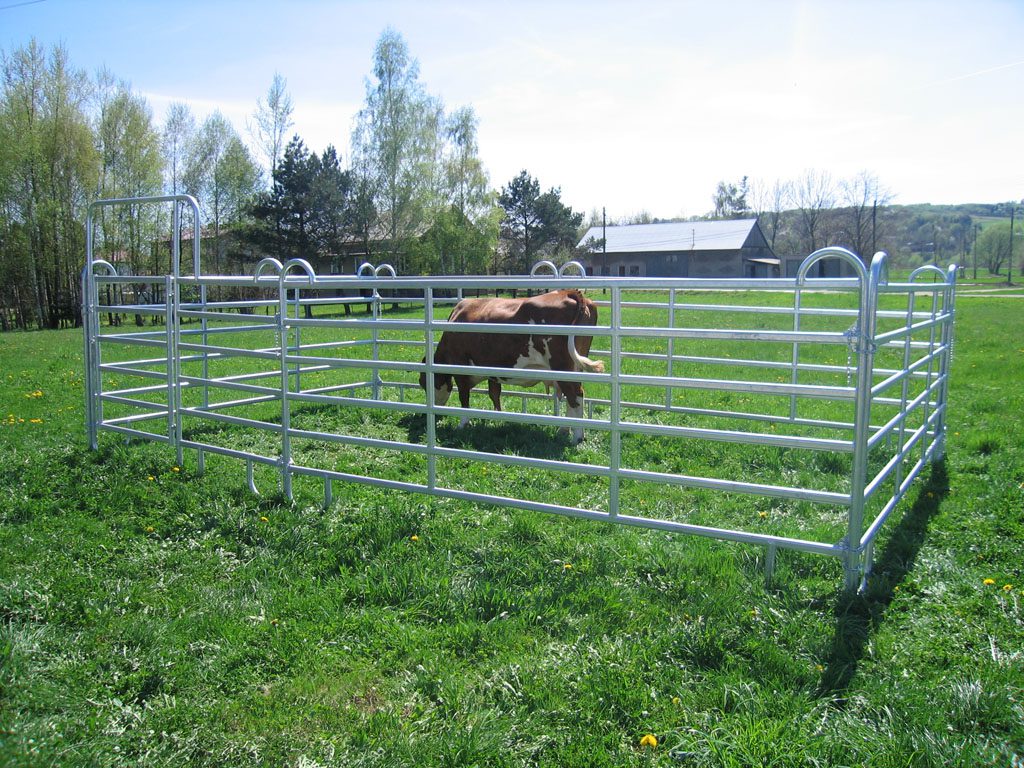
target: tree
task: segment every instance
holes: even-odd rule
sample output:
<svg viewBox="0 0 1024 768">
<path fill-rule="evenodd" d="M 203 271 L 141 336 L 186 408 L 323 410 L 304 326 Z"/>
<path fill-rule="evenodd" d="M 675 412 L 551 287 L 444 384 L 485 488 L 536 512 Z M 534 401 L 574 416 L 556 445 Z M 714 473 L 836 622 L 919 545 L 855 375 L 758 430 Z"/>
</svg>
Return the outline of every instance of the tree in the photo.
<svg viewBox="0 0 1024 768">
<path fill-rule="evenodd" d="M 486 271 L 489 259 L 496 245 L 501 214 L 494 192 L 490 189 L 488 176 L 478 155 L 476 116 L 471 107 L 462 107 L 446 118 L 444 155 L 442 160 L 444 184 L 441 197 L 448 204 L 434 214 L 431 226 L 421 239 L 419 271 L 444 274 L 455 273 L 463 274 Z"/>
<path fill-rule="evenodd" d="M 553 253 L 559 249 L 573 249 L 576 243 L 577 233 L 583 219 L 583 214 L 574 212 L 561 202 L 560 189 L 554 187 L 541 195 L 539 182 L 524 170 L 503 188 L 499 196 L 499 203 L 506 214 L 501 226 L 501 238 L 507 243 L 503 267 L 513 272 L 526 273 L 536 259 Z"/>
<path fill-rule="evenodd" d="M 462 107 L 446 118 L 445 128 L 446 138 L 446 154 L 444 158 L 444 197 L 448 204 L 455 207 L 461 214 L 472 222 L 488 215 L 494 206 L 494 197 L 490 189 L 488 176 L 478 155 L 477 134 L 478 122 L 472 107 Z"/>
<path fill-rule="evenodd" d="M 827 219 L 829 212 L 834 207 L 835 189 L 831 176 L 826 172 L 808 170 L 790 185 L 791 203 L 796 210 L 796 238 L 800 252 L 807 256 L 828 242 Z"/>
<path fill-rule="evenodd" d="M 258 100 L 256 109 L 253 114 L 254 126 L 250 126 L 250 131 L 266 160 L 269 179 L 277 168 L 285 145 L 285 137 L 294 123 L 291 117 L 293 110 L 292 100 L 286 89 L 287 81 L 276 71 L 266 96 L 266 101 Z"/>
<path fill-rule="evenodd" d="M 174 102 L 169 106 L 161 136 L 161 147 L 166 171 L 165 188 L 169 194 L 179 194 L 182 188 L 182 181 L 188 149 L 195 137 L 195 120 L 188 106 L 180 102 Z"/>
<path fill-rule="evenodd" d="M 3 59 L 3 89 L 0 98 L 0 160 L 5 196 L 0 214 L 0 256 L 5 277 L 0 286 L 1 303 L 12 308 L 17 326 L 57 327 L 80 320 L 80 270 L 84 249 L 85 208 L 96 187 L 98 161 L 87 113 L 90 84 L 85 74 L 71 66 L 66 50 L 58 45 L 47 52 L 34 40 Z"/>
<path fill-rule="evenodd" d="M 132 93 L 126 83 L 117 81 L 106 71 L 100 73 L 98 122 L 96 132 L 101 163 L 97 196 L 104 199 L 144 197 L 158 195 L 162 187 L 163 161 L 160 150 L 160 137 L 152 122 L 152 111 L 144 98 Z M 152 262 L 150 244 L 156 239 L 158 210 L 150 206 L 121 206 L 100 210 L 100 220 L 105 246 L 112 251 L 120 253 L 122 264 L 131 274 L 154 273 L 160 268 Z M 141 325 L 141 315 L 135 319 Z"/>
<path fill-rule="evenodd" d="M 789 182 L 777 180 L 769 187 L 760 183 L 755 183 L 752 187 L 750 195 L 752 210 L 773 251 L 776 247 L 776 240 L 780 233 L 785 205 L 791 194 Z"/>
<path fill-rule="evenodd" d="M 342 169 L 335 149 L 330 145 L 320 157 L 310 153 L 301 139 L 296 135 L 285 148 L 282 159 L 273 176 L 273 185 L 270 192 L 257 196 L 251 212 L 260 224 L 252 239 L 266 252 L 283 257 L 301 257 L 316 262 L 318 258 L 339 252 L 350 231 L 355 228 L 355 191 L 351 172 Z"/>
<path fill-rule="evenodd" d="M 869 262 L 873 256 L 880 238 L 878 229 L 877 208 L 889 204 L 893 195 L 881 184 L 876 175 L 863 171 L 851 179 L 839 182 L 840 212 L 839 223 L 842 228 L 843 240 L 839 244 L 847 247 L 862 258 L 865 262 Z"/>
<path fill-rule="evenodd" d="M 236 226 L 248 209 L 249 198 L 258 190 L 260 175 L 259 169 L 233 127 L 218 110 L 205 120 L 190 146 L 183 180 L 185 191 L 199 199 L 207 225 L 211 225 L 214 249 L 214 263 L 221 266 L 227 255 L 228 243 L 224 235 L 225 228 Z"/>
<path fill-rule="evenodd" d="M 749 190 L 748 177 L 744 176 L 738 185 L 720 181 L 713 196 L 714 209 L 712 215 L 713 219 L 735 219 L 747 217 L 751 212 L 747 202 L 747 197 Z"/>
<path fill-rule="evenodd" d="M 352 138 L 354 170 L 372 199 L 381 237 L 397 258 L 398 266 L 402 272 L 402 254 L 412 239 L 422 228 L 426 212 L 436 207 L 437 173 L 443 112 L 440 102 L 426 94 L 418 79 L 419 70 L 417 61 L 411 58 L 403 38 L 390 27 L 382 35 L 375 48 L 373 72 L 375 80 L 366 82 L 366 104 L 358 114 Z"/>
<path fill-rule="evenodd" d="M 984 227 L 978 236 L 975 244 L 976 254 L 979 260 L 987 269 L 991 275 L 999 275 L 1006 264 L 1008 277 L 1012 271 L 1011 255 L 1010 222 L 1006 221 L 999 221 Z"/>
</svg>

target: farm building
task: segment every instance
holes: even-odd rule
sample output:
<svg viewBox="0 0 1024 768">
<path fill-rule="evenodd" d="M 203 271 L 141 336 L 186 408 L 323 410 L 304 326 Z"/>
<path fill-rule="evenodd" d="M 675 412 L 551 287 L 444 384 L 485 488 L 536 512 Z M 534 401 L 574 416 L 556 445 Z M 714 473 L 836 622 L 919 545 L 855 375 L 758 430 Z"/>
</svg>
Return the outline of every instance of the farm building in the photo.
<svg viewBox="0 0 1024 768">
<path fill-rule="evenodd" d="M 578 247 L 592 249 L 582 260 L 589 274 L 605 276 L 732 278 L 780 276 L 780 260 L 776 257 L 763 234 L 756 218 L 731 220 L 679 222 L 621 226 L 593 227 L 585 234 Z M 600 245 L 602 238 L 606 240 L 604 247 Z"/>
</svg>

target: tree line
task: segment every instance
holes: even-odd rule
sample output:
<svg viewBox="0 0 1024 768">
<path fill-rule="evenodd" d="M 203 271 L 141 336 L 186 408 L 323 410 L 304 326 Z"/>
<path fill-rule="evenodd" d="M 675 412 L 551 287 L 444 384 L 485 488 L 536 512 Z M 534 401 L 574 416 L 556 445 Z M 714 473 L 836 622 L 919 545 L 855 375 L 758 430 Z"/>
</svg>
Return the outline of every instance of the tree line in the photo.
<svg viewBox="0 0 1024 768">
<path fill-rule="evenodd" d="M 582 215 L 562 203 L 558 187 L 542 192 L 539 183 L 525 170 L 498 191 L 494 190 L 477 150 L 478 119 L 470 106 L 450 111 L 420 83 L 418 65 L 400 34 L 388 28 L 376 44 L 364 102 L 351 133 L 349 163 L 333 145 L 316 154 L 291 130 L 293 106 L 284 77 L 277 75 L 247 124 L 249 144 L 219 110 L 199 122 L 185 103 L 172 103 L 159 126 L 147 101 L 107 70 L 91 76 L 74 67 L 62 45 L 48 49 L 34 41 L 3 56 L 0 108 L 0 328 L 54 328 L 80 323 L 80 271 L 84 262 L 87 206 L 99 199 L 191 194 L 201 203 L 201 221 L 185 223 L 182 238 L 202 237 L 204 272 L 230 272 L 248 268 L 265 255 L 306 258 L 328 271 L 340 255 L 356 253 L 374 262 L 390 261 L 404 274 L 522 272 L 540 256 L 574 248 Z M 133 206 L 98 209 L 93 233 L 97 254 L 115 263 L 120 274 L 163 274 L 171 265 L 171 219 L 169 207 Z"/>
<path fill-rule="evenodd" d="M 794 179 L 765 182 L 743 177 L 738 181 L 720 180 L 711 198 L 712 208 L 702 219 L 756 218 L 769 244 L 778 255 L 806 255 L 824 246 L 843 246 L 866 258 L 880 250 L 888 252 L 895 267 L 913 268 L 930 263 L 944 265 L 954 260 L 976 277 L 979 269 L 991 276 L 1004 275 L 1009 282 L 1015 269 L 1024 277 L 1024 260 L 1020 243 L 1024 229 L 1021 215 L 1024 201 L 989 204 L 938 205 L 898 205 L 893 202 L 895 195 L 873 174 L 863 171 L 851 178 L 836 179 L 824 171 L 809 170 Z M 658 219 L 643 211 L 616 220 L 620 224 L 653 223 L 673 219 Z M 587 226 L 599 226 L 603 220 L 601 212 L 591 211 Z"/>
<path fill-rule="evenodd" d="M 248 144 L 219 110 L 199 122 L 185 103 L 173 103 L 159 126 L 147 101 L 107 70 L 90 76 L 74 67 L 64 47 L 45 48 L 35 41 L 1 56 L 0 113 L 0 328 L 53 328 L 80 323 L 80 273 L 85 253 L 87 207 L 93 200 L 188 193 L 201 202 L 200 222 L 185 222 L 182 238 L 202 237 L 205 272 L 238 273 L 265 256 L 308 258 L 320 272 L 336 272 L 340 255 L 394 264 L 402 274 L 525 273 L 537 259 L 570 257 L 584 228 L 603 221 L 595 210 L 588 220 L 563 203 L 559 187 L 545 189 L 526 169 L 495 190 L 478 154 L 476 114 L 468 105 L 450 110 L 419 81 L 419 67 L 400 34 L 387 28 L 376 43 L 363 105 L 353 122 L 347 163 L 334 145 L 315 154 L 292 129 L 293 104 L 284 78 L 276 73 L 264 98 L 259 99 L 247 127 Z M 886 249 L 903 265 L 973 259 L 994 275 L 1012 270 L 1015 258 L 1005 211 L 892 206 L 893 194 L 868 172 L 841 181 L 813 169 L 792 180 L 719 182 L 706 218 L 757 217 L 772 249 L 779 254 L 806 254 L 824 245 L 843 245 L 862 255 Z M 115 263 L 120 274 L 163 274 L 170 268 L 172 220 L 168 208 L 135 206 L 99 209 L 93 233 L 98 255 Z M 642 212 L 618 221 L 622 224 L 658 221 Z"/>
</svg>

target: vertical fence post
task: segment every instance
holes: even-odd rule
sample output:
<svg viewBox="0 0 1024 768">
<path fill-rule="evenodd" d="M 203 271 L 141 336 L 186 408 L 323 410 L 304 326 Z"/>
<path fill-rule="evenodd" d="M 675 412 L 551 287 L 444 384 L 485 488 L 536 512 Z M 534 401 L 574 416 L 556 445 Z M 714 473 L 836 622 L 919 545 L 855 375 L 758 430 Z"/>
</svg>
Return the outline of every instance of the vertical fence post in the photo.
<svg viewBox="0 0 1024 768">
<path fill-rule="evenodd" d="M 900 407 L 900 413 L 904 416 L 901 420 L 897 434 L 896 454 L 903 454 L 907 424 L 907 404 L 909 399 L 911 378 L 907 373 L 912 361 L 912 346 L 913 334 L 910 330 L 914 321 L 914 311 L 916 300 L 916 292 L 910 291 L 907 298 L 907 313 L 905 319 L 906 333 L 904 337 L 903 362 L 902 367 L 904 374 L 901 384 Z M 905 459 L 901 459 L 894 471 L 894 484 L 897 491 L 902 485 Z"/>
<path fill-rule="evenodd" d="M 294 350 L 297 356 L 301 355 L 301 325 L 296 324 L 293 332 L 294 340 L 294 346 L 289 348 Z M 302 310 L 301 305 L 300 290 L 297 286 L 294 290 L 294 316 L 296 320 L 301 319 L 301 314 Z M 301 361 L 297 360 L 294 368 L 295 386 L 295 391 L 301 393 L 302 389 L 301 382 Z"/>
<path fill-rule="evenodd" d="M 433 338 L 434 295 L 432 287 L 428 285 L 424 290 L 425 333 L 424 342 L 425 381 L 426 413 L 427 475 L 427 488 L 432 491 L 436 488 L 436 416 L 434 410 L 436 404 L 435 399 L 436 390 L 435 385 Z"/>
<path fill-rule="evenodd" d="M 378 289 L 375 283 L 372 293 L 372 316 L 373 326 L 371 331 L 372 347 L 372 358 L 375 362 L 379 360 L 380 354 L 378 325 L 380 318 L 381 297 Z M 372 368 L 372 379 L 371 383 L 372 397 L 375 400 L 379 400 L 381 395 L 381 379 L 378 367 Z"/>
<path fill-rule="evenodd" d="M 180 281 L 175 277 L 172 287 L 172 296 L 168 299 L 173 302 L 173 335 L 175 379 L 174 395 L 175 399 L 174 407 L 176 415 L 175 422 L 175 444 L 177 448 L 176 458 L 179 468 L 183 463 L 183 398 L 181 382 L 182 369 L 181 350 L 181 319 L 180 315 L 181 297 Z"/>
<path fill-rule="evenodd" d="M 676 289 L 672 288 L 669 292 L 669 306 L 668 321 L 669 327 L 676 328 Z M 670 336 L 668 340 L 668 364 L 667 375 L 670 379 L 674 377 L 675 336 Z M 665 387 L 665 406 L 667 410 L 672 408 L 673 389 L 670 385 Z"/>
<path fill-rule="evenodd" d="M 857 377 L 855 395 L 853 454 L 851 477 L 851 495 L 846 542 L 847 549 L 844 577 L 845 588 L 852 591 L 862 585 L 868 569 L 860 542 L 862 533 L 865 507 L 865 491 L 867 483 L 868 443 L 870 436 L 870 415 L 871 411 L 877 310 L 879 287 L 887 278 L 882 276 L 884 270 L 887 274 L 886 254 L 880 251 L 873 259 L 867 281 L 861 280 L 861 285 L 858 317 L 857 354 Z"/>
<path fill-rule="evenodd" d="M 95 291 L 95 280 L 92 274 L 91 241 L 91 223 L 87 229 L 88 253 L 86 264 L 82 272 L 82 318 L 85 374 L 84 378 L 85 398 L 85 419 L 88 443 L 92 450 L 98 449 L 96 409 L 96 386 L 94 374 L 94 319 L 96 315 L 95 302 L 93 298 Z"/>
<path fill-rule="evenodd" d="M 279 460 L 283 494 L 290 502 L 293 498 L 291 470 L 290 417 L 290 403 L 289 399 L 290 383 L 290 372 L 287 359 L 289 348 L 288 300 L 286 282 L 286 271 L 282 270 L 278 277 L 278 352 L 280 360 L 281 412 L 281 453 Z"/>
<path fill-rule="evenodd" d="M 613 519 L 618 515 L 619 509 L 621 450 L 622 433 L 620 428 L 621 410 L 621 387 L 620 383 L 622 354 L 620 329 L 622 325 L 621 286 L 614 284 L 611 295 L 611 368 L 610 391 L 610 443 L 609 466 L 610 470 L 609 487 L 609 514 Z"/>
<path fill-rule="evenodd" d="M 167 421 L 168 439 L 175 450 L 177 465 L 181 466 L 183 459 L 182 448 L 180 442 L 180 428 L 178 424 L 180 413 L 178 409 L 178 389 L 180 385 L 180 372 L 178 368 L 178 356 L 176 339 L 177 315 L 174 299 L 176 281 L 172 275 L 165 275 L 165 321 L 166 355 L 165 371 L 167 382 Z"/>
<path fill-rule="evenodd" d="M 947 317 L 943 324 L 941 336 L 941 343 L 943 347 L 943 352 L 940 363 L 940 374 L 942 381 L 940 388 L 938 406 L 941 410 L 936 427 L 936 433 L 939 443 L 937 449 L 933 455 L 933 460 L 939 460 L 944 456 L 946 441 L 946 428 L 948 404 L 949 376 L 950 372 L 954 332 L 955 308 L 955 289 L 957 278 L 957 271 L 955 265 L 951 265 L 947 271 L 947 285 L 944 291 L 943 309 Z"/>
<path fill-rule="evenodd" d="M 794 293 L 793 332 L 800 332 L 802 295 L 803 283 L 798 280 Z M 794 341 L 792 346 L 790 383 L 795 386 L 799 381 L 799 342 Z M 796 420 L 798 409 L 798 399 L 796 394 L 791 394 L 790 399 L 789 419 L 791 422 Z"/>
</svg>

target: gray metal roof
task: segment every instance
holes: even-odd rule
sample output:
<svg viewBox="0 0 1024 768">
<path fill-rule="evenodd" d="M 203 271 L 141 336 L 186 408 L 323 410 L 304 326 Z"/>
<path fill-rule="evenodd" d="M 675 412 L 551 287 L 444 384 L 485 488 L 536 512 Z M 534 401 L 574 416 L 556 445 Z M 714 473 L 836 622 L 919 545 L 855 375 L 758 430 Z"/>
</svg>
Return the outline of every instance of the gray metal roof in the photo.
<svg viewBox="0 0 1024 768">
<path fill-rule="evenodd" d="M 608 253 L 697 251 L 720 250 L 739 250 L 744 245 L 757 222 L 757 218 L 731 220 L 679 222 L 620 226 L 607 226 L 606 231 L 606 249 Z M 590 228 L 579 243 L 580 248 L 589 239 L 601 240 L 603 227 L 598 226 Z"/>
</svg>

